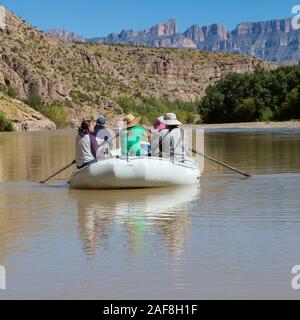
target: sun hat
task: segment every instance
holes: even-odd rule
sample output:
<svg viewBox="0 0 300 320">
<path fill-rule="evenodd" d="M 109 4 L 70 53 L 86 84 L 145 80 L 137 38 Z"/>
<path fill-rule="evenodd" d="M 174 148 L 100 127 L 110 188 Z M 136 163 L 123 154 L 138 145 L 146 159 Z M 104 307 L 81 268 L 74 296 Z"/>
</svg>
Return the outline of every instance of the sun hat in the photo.
<svg viewBox="0 0 300 320">
<path fill-rule="evenodd" d="M 172 126 L 181 125 L 183 124 L 179 121 L 178 120 L 176 114 L 172 113 L 167 113 L 164 117 L 160 118 L 160 119 L 162 123 L 168 126 Z"/>
<path fill-rule="evenodd" d="M 128 123 L 127 124 L 127 128 L 131 128 L 136 126 L 140 124 L 141 118 L 142 117 L 135 117 L 134 115 L 130 114 L 129 114 L 124 118 L 124 122 Z"/>
<path fill-rule="evenodd" d="M 106 118 L 104 116 L 100 116 L 98 120 L 97 121 L 97 125 L 99 125 L 104 126 L 107 122 Z"/>
</svg>

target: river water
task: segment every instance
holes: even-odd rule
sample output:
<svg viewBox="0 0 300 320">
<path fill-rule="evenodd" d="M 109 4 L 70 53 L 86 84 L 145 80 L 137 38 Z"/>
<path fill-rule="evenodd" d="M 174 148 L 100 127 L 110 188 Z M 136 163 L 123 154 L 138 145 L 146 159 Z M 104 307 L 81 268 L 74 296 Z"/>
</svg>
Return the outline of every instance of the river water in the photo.
<svg viewBox="0 0 300 320">
<path fill-rule="evenodd" d="M 68 189 L 67 181 L 73 169 L 64 173 L 46 186 L 36 183 L 74 159 L 74 131 L 0 134 L 0 264 L 6 268 L 7 280 L 7 290 L 0 290 L 0 299 L 222 299 L 283 298 L 300 299 L 300 292 L 292 289 L 292 267 L 300 264 L 300 130 L 252 130 L 205 131 L 206 153 L 252 174 L 252 178 L 246 179 L 207 162 L 201 184 L 191 188 L 173 189 L 107 191 L 73 191 Z"/>
</svg>

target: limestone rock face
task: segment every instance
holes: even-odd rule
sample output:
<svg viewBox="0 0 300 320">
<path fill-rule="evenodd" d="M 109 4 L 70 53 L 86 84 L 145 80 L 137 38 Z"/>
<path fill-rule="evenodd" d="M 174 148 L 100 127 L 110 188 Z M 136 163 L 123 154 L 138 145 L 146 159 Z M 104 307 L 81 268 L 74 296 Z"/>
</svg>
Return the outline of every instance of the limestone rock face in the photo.
<svg viewBox="0 0 300 320">
<path fill-rule="evenodd" d="M 199 25 L 192 25 L 184 34 L 184 36 L 191 40 L 195 43 L 197 44 L 204 41 L 205 40 L 203 31 Z"/>
<path fill-rule="evenodd" d="M 256 22 L 245 22 L 238 25 L 233 31 L 229 31 L 223 26 L 218 23 L 206 26 L 193 25 L 183 33 L 179 33 L 176 20 L 170 19 L 166 24 L 159 24 L 149 29 L 141 31 L 122 31 L 121 34 L 112 34 L 107 37 L 91 39 L 90 42 L 110 44 L 123 44 L 173 48 L 193 48 L 201 50 L 215 51 L 227 53 L 251 55 L 266 60 L 279 63 L 285 62 L 292 63 L 300 60 L 300 30 L 293 30 L 292 26 L 291 19 L 287 19 Z"/>
<path fill-rule="evenodd" d="M 12 99 L 0 93 L 0 112 L 4 114 L 7 118 L 11 120 L 16 131 L 24 131 L 47 130 L 52 130 L 56 129 L 56 125 L 51 121 L 35 110 L 31 108 L 23 103 L 17 100 Z"/>
<path fill-rule="evenodd" d="M 87 41 L 94 43 L 115 44 L 120 44 L 137 45 L 157 47 L 166 48 L 184 48 L 197 49 L 197 45 L 195 44 L 193 40 L 178 32 L 177 22 L 175 19 L 171 19 L 165 23 L 161 23 L 154 26 L 148 29 L 140 31 L 126 30 L 122 30 L 120 34 L 113 33 L 104 38 L 95 38 Z"/>
<path fill-rule="evenodd" d="M 69 41 L 80 42 L 86 42 L 86 39 L 82 36 L 79 34 L 72 32 L 70 32 L 64 29 L 53 29 L 46 32 L 55 37 L 59 38 L 63 40 Z"/>
<path fill-rule="evenodd" d="M 243 23 L 237 26 L 231 33 L 230 41 L 223 45 L 224 49 L 220 51 L 231 52 L 238 52 L 242 54 L 252 55 L 273 62 L 283 62 L 292 63 L 300 60 L 300 30 L 293 30 L 292 26 L 291 19 L 284 19 L 282 20 L 275 20 L 264 22 L 250 23 Z"/>
<path fill-rule="evenodd" d="M 149 34 L 152 36 L 157 36 L 162 37 L 166 36 L 166 37 L 175 35 L 177 32 L 177 21 L 173 19 L 170 19 L 167 23 L 163 24 L 159 24 L 155 26 L 150 29 Z M 145 30 L 145 34 L 146 33 L 149 31 Z"/>
<path fill-rule="evenodd" d="M 223 26 L 219 24 L 214 24 L 212 25 L 206 26 L 202 28 L 202 31 L 204 35 L 204 41 L 209 38 L 214 37 L 217 39 L 222 40 L 227 40 L 229 35 L 227 29 Z"/>
<path fill-rule="evenodd" d="M 274 20 L 262 22 L 252 23 L 250 22 L 246 23 L 242 23 L 237 26 L 236 29 L 232 31 L 232 35 L 238 36 L 249 35 L 266 34 L 276 32 L 280 32 L 287 33 L 292 31 L 291 19 L 286 19 L 284 20 Z"/>
</svg>

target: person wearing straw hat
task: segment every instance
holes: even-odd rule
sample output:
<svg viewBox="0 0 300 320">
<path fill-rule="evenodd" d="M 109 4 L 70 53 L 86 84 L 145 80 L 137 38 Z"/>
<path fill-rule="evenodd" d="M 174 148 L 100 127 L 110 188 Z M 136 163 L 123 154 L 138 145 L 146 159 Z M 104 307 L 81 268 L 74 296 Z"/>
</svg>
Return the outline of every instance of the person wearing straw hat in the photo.
<svg viewBox="0 0 300 320">
<path fill-rule="evenodd" d="M 172 113 L 167 113 L 164 117 L 159 118 L 161 123 L 166 126 L 166 129 L 160 130 L 157 134 L 153 136 L 152 141 L 152 156 L 171 159 L 179 162 L 183 162 L 189 157 L 188 148 L 188 139 L 183 130 L 179 126 L 183 124 L 178 120 L 176 114 Z"/>
<path fill-rule="evenodd" d="M 136 156 L 140 157 L 143 153 L 142 146 L 143 137 L 148 137 L 148 133 L 146 129 L 142 126 L 140 125 L 141 119 L 141 117 L 136 117 L 132 114 L 128 114 L 124 119 L 125 127 L 126 125 L 126 130 L 123 130 L 122 135 L 121 133 L 122 149 L 122 154 L 126 156 Z"/>
</svg>

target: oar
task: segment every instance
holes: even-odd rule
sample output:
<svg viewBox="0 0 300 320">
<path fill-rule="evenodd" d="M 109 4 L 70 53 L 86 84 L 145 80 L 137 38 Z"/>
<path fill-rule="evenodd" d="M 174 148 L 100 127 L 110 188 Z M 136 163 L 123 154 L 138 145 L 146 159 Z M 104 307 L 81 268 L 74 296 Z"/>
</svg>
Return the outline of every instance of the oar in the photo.
<svg viewBox="0 0 300 320">
<path fill-rule="evenodd" d="M 65 166 L 61 169 L 55 173 L 45 180 L 40 182 L 40 184 L 44 184 L 59 174 L 72 166 L 76 164 L 77 161 L 75 160 L 74 159 L 71 163 Z M 120 133 L 119 133 L 114 137 L 109 140 L 105 141 L 99 145 L 99 148 L 111 142 L 115 139 L 119 137 L 120 135 Z"/>
<path fill-rule="evenodd" d="M 244 176 L 250 179 L 251 175 L 242 171 L 227 164 L 211 157 L 207 155 L 197 151 L 194 149 L 192 149 L 191 152 L 193 152 L 193 153 L 203 157 L 211 161 L 227 168 Z"/>
<path fill-rule="evenodd" d="M 61 169 L 55 173 L 45 180 L 40 182 L 42 184 L 44 184 L 54 177 L 56 176 L 67 169 L 76 164 L 76 160 L 73 160 L 71 163 L 65 166 Z"/>
</svg>

